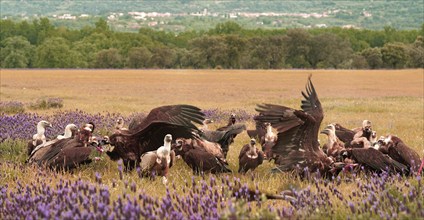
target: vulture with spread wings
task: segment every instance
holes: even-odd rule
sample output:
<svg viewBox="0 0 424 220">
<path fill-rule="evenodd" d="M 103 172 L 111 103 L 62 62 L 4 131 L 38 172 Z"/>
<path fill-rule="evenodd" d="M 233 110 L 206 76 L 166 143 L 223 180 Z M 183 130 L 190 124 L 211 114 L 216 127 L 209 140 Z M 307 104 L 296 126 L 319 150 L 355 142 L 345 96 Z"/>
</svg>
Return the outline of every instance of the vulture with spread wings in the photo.
<svg viewBox="0 0 424 220">
<path fill-rule="evenodd" d="M 140 156 L 147 152 L 156 150 L 163 145 L 163 137 L 168 134 L 170 134 L 176 138 L 192 138 L 200 132 L 194 123 L 202 124 L 204 119 L 204 115 L 199 108 L 189 105 L 171 105 L 167 106 L 163 106 L 152 109 L 148 115 L 143 119 L 137 120 L 136 123 L 132 123 L 129 130 L 119 130 L 110 136 L 110 144 L 114 146 L 113 150 L 107 153 L 112 160 L 117 160 L 122 159 L 124 163 L 126 170 L 130 170 L 140 165 Z"/>
<path fill-rule="evenodd" d="M 318 140 L 318 136 L 320 125 L 324 117 L 323 109 L 311 80 L 310 75 L 306 87 L 306 92 L 301 92 L 304 98 L 301 103 L 301 111 L 284 106 L 269 104 L 258 105 L 256 109 L 261 115 L 255 117 L 255 120 L 261 122 L 270 122 L 273 127 L 278 130 L 278 139 L 271 151 L 279 156 L 276 162 L 278 166 L 277 169 L 281 171 L 291 171 L 300 169 L 301 176 L 304 169 L 308 168 L 309 172 L 319 172 L 328 177 L 335 175 L 340 171 L 344 164 L 339 163 L 334 163 L 334 160 L 326 155 L 321 149 Z"/>
</svg>

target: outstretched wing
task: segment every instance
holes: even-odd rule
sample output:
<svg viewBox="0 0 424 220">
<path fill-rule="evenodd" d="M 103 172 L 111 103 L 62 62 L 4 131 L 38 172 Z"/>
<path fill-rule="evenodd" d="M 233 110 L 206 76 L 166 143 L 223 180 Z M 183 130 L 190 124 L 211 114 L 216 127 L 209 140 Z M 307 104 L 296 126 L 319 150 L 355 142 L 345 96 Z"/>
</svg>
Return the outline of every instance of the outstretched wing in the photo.
<svg viewBox="0 0 424 220">
<path fill-rule="evenodd" d="M 313 121 L 312 122 L 311 120 L 309 125 L 311 129 L 309 129 L 308 136 L 311 136 L 310 137 L 312 141 L 312 146 L 314 151 L 318 151 L 320 145 L 318 141 L 318 135 L 320 126 L 322 121 L 324 117 L 324 113 L 316 91 L 311 80 L 311 75 L 309 75 L 308 80 L 308 82 L 306 86 L 306 93 L 302 91 L 302 94 L 304 98 L 302 101 L 301 107 L 304 112 L 311 116 L 312 116 Z"/>
<path fill-rule="evenodd" d="M 319 150 L 318 135 L 319 127 L 323 117 L 323 112 L 315 90 L 310 78 L 306 87 L 306 93 L 301 92 L 305 99 L 302 102 L 301 106 L 302 110 L 297 110 L 284 106 L 269 104 L 258 105 L 256 109 L 261 115 L 255 117 L 255 121 L 266 122 L 270 122 L 274 128 L 276 128 L 278 132 L 278 139 L 274 149 L 275 153 L 285 156 L 287 152 L 294 150 L 304 149 L 303 150 L 315 151 Z"/>
<path fill-rule="evenodd" d="M 301 110 L 297 110 L 284 106 L 269 104 L 258 105 L 256 109 L 260 114 L 254 118 L 256 121 L 263 122 L 270 122 L 273 127 L 278 130 L 278 138 L 276 143 L 272 149 L 273 152 L 281 156 L 277 163 L 279 163 L 286 170 L 292 169 L 294 165 L 307 159 L 308 155 L 322 155 L 319 147 L 318 136 L 319 128 L 324 116 L 322 108 L 315 89 L 311 81 L 311 76 L 309 76 L 307 85 L 306 86 L 306 92 L 301 92 L 304 98 L 301 103 Z"/>
<path fill-rule="evenodd" d="M 152 109 L 145 119 L 137 125 L 134 125 L 133 133 L 136 134 L 142 132 L 149 126 L 153 123 L 166 123 L 170 124 L 183 126 L 193 130 L 198 130 L 194 123 L 202 124 L 204 119 L 204 115 L 199 108 L 191 105 L 171 105 L 167 106 L 163 106 Z"/>
<path fill-rule="evenodd" d="M 153 109 L 138 125 L 133 125 L 131 130 L 127 131 L 122 131 L 118 134 L 115 134 L 110 137 L 112 143 L 116 136 L 130 137 L 124 139 L 135 139 L 137 143 L 130 144 L 138 146 L 127 146 L 127 151 L 136 151 L 138 155 L 145 152 L 155 150 L 163 145 L 163 137 L 168 134 L 170 134 L 175 138 L 191 138 L 200 131 L 194 123 L 201 124 L 204 119 L 204 115 L 199 108 L 189 105 L 171 105 L 169 106 L 163 106 Z M 141 149 L 131 149 L 132 148 L 143 148 Z"/>
</svg>

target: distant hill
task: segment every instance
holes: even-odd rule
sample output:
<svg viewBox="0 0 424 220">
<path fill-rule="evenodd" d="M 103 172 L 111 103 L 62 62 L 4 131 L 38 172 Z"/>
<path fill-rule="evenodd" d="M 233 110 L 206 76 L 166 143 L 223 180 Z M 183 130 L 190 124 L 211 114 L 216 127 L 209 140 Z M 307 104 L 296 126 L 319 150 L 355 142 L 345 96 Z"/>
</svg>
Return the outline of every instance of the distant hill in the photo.
<svg viewBox="0 0 424 220">
<path fill-rule="evenodd" d="M 343 1 L 251 1 L 247 0 L 209 1 L 176 0 L 168 1 L 127 1 L 123 0 L 117 1 L 91 0 L 82 1 L 60 0 L 53 1 L 49 0 L 21 0 L 17 1 L 7 0 L 2 0 L 0 4 L 1 19 L 10 19 L 14 20 L 31 19 L 42 17 L 48 17 L 54 25 L 75 28 L 80 28 L 86 25 L 92 25 L 100 17 L 107 19 L 111 29 L 119 31 L 137 31 L 142 27 L 150 27 L 155 29 L 179 32 L 190 30 L 207 30 L 220 23 L 230 20 L 238 23 L 245 28 L 278 28 L 297 27 L 301 28 L 312 27 L 335 27 L 358 28 L 380 30 L 387 26 L 402 30 L 422 28 L 424 20 L 424 1 Z"/>
</svg>

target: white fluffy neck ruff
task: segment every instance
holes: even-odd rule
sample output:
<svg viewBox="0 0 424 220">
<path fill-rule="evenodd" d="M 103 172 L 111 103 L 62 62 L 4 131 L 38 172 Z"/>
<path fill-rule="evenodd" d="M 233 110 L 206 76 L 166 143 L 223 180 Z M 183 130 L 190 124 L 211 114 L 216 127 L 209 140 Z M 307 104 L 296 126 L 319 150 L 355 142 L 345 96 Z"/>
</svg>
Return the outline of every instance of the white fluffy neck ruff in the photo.
<svg viewBox="0 0 424 220">
<path fill-rule="evenodd" d="M 247 157 L 253 159 L 257 158 L 258 156 L 257 152 L 256 151 L 255 145 L 249 144 L 249 151 L 247 153 Z"/>
<path fill-rule="evenodd" d="M 328 143 L 331 147 L 337 140 L 337 137 L 334 130 L 329 130 L 328 137 Z"/>
<path fill-rule="evenodd" d="M 172 138 L 169 138 L 167 135 L 164 140 L 164 145 L 158 148 L 157 153 L 158 158 L 166 158 L 168 165 L 170 162 L 171 144 L 171 142 Z"/>
<path fill-rule="evenodd" d="M 64 138 L 68 138 L 72 136 L 72 132 L 71 129 L 72 127 L 76 127 L 74 124 L 70 124 L 65 127 L 65 131 L 63 136 Z"/>
</svg>

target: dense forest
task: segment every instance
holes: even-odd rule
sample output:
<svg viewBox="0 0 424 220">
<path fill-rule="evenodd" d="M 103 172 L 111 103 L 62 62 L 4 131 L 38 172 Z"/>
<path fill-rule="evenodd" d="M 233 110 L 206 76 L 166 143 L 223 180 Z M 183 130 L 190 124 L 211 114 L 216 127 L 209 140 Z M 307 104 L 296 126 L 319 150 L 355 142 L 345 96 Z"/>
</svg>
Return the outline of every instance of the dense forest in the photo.
<svg viewBox="0 0 424 220">
<path fill-rule="evenodd" d="M 106 20 L 101 18 L 92 26 L 86 26 L 80 29 L 54 26 L 48 18 L 42 18 L 29 21 L 16 21 L 5 19 L 0 21 L 1 68 L 191 68 L 195 69 L 210 68 L 244 69 L 317 68 L 353 69 L 404 68 L 424 68 L 424 41 L 424 23 L 419 30 L 399 30 L 388 26 L 381 30 L 349 29 L 338 28 L 282 29 L 246 29 L 231 21 L 217 24 L 214 28 L 204 31 L 187 31 L 178 33 L 142 28 L 136 33 L 130 32 L 119 32 L 111 30 Z"/>
</svg>

